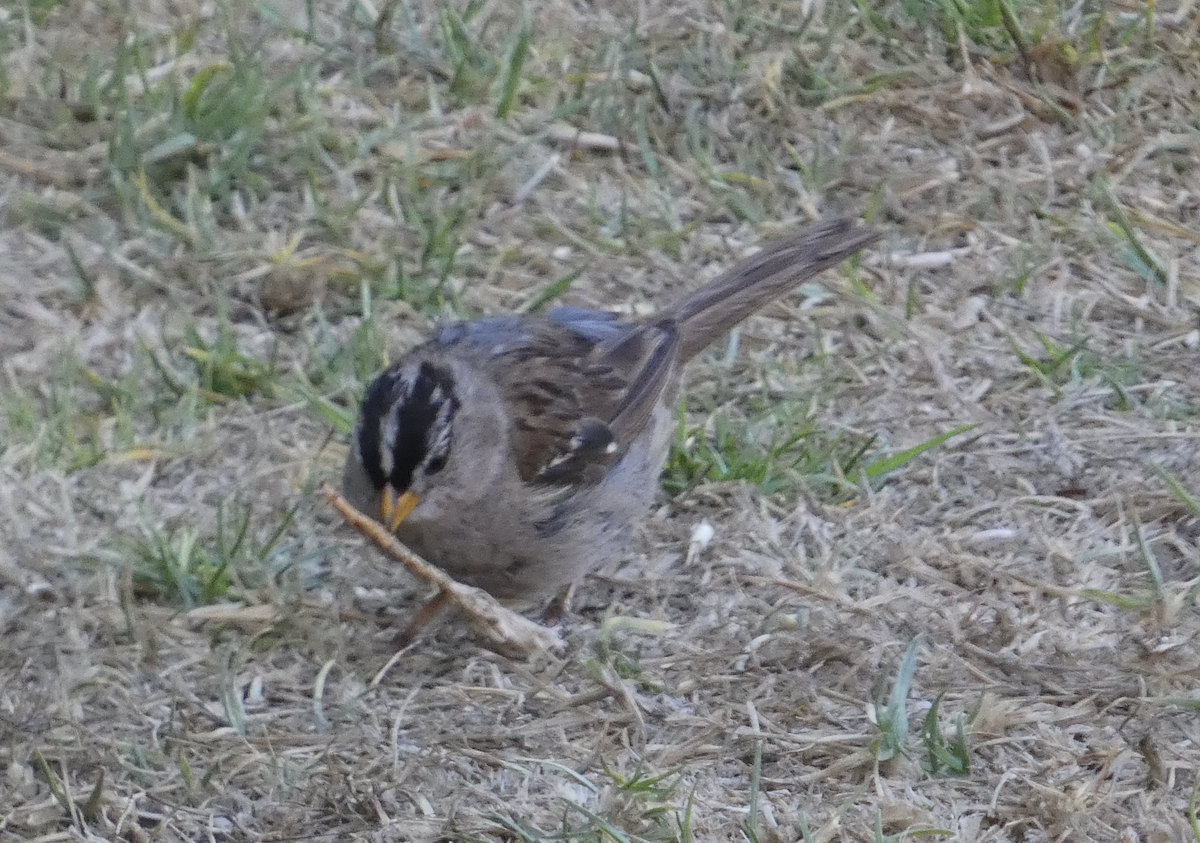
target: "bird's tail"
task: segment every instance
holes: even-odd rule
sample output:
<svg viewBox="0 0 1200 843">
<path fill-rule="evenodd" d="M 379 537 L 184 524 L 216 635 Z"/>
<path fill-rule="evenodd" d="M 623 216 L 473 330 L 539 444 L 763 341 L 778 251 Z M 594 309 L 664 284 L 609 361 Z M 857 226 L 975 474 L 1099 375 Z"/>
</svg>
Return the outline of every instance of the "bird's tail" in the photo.
<svg viewBox="0 0 1200 843">
<path fill-rule="evenodd" d="M 708 285 L 686 296 L 666 309 L 661 315 L 676 320 L 679 332 L 678 359 L 682 362 L 692 358 L 713 341 L 763 306 L 822 271 L 839 263 L 877 240 L 880 234 L 869 229 L 856 226 L 851 220 L 840 218 L 814 224 L 786 237 L 765 244 L 759 251 L 727 270 Z"/>
</svg>

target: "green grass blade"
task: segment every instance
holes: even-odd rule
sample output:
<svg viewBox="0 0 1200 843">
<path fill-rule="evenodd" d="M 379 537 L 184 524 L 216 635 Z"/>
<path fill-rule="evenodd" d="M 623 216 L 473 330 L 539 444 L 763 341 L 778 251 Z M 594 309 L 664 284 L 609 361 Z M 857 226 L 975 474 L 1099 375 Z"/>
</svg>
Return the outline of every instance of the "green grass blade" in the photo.
<svg viewBox="0 0 1200 843">
<path fill-rule="evenodd" d="M 1186 507 L 1193 517 L 1200 518 L 1200 502 L 1185 488 L 1177 477 L 1157 463 L 1153 463 L 1151 467 L 1167 485 L 1170 490 Z"/>
<path fill-rule="evenodd" d="M 521 313 L 532 313 L 539 310 L 565 293 L 584 272 L 584 268 L 582 267 L 571 272 L 534 294 L 516 310 Z"/>
<path fill-rule="evenodd" d="M 1145 611 L 1152 603 L 1152 599 L 1147 595 L 1125 595 L 1106 590 L 1087 588 L 1079 593 L 1086 599 L 1100 601 L 1128 611 Z"/>
<path fill-rule="evenodd" d="M 884 738 L 878 756 L 881 761 L 892 757 L 903 749 L 908 733 L 907 701 L 915 673 L 921 640 L 919 635 L 911 641 L 903 656 L 897 673 L 897 677 L 886 707 L 880 714 L 880 722 L 879 726 Z"/>
<path fill-rule="evenodd" d="M 291 389 L 306 401 L 310 409 L 333 426 L 340 434 L 347 435 L 352 433 L 355 427 L 357 419 L 357 414 L 356 410 L 344 408 L 316 393 L 306 381 L 299 381 L 291 385 Z"/>
<path fill-rule="evenodd" d="M 1112 218 L 1110 229 L 1123 238 L 1132 253 L 1134 269 L 1144 276 L 1166 286 L 1169 279 L 1160 259 L 1153 255 L 1143 243 L 1124 208 L 1116 197 L 1107 181 L 1099 178 L 1092 182 L 1096 192 Z"/>
<path fill-rule="evenodd" d="M 1165 586 L 1161 568 L 1152 547 L 1145 539 L 1144 529 L 1134 510 L 1130 509 L 1130 516 L 1133 523 L 1134 536 L 1140 554 L 1150 573 L 1155 596 L 1161 599 L 1164 593 Z"/>
<path fill-rule="evenodd" d="M 912 447 L 892 456 L 873 461 L 867 464 L 864 470 L 868 478 L 875 479 L 905 465 L 913 459 L 929 450 L 942 444 L 952 438 L 975 428 L 978 424 L 970 423 L 956 428 L 952 430 L 938 435 L 922 443 Z"/>
<path fill-rule="evenodd" d="M 528 57 L 531 34 L 531 28 L 527 19 L 523 23 L 508 55 L 502 79 L 500 100 L 495 115 L 503 121 L 510 116 L 516 102 L 524 67 Z"/>
</svg>

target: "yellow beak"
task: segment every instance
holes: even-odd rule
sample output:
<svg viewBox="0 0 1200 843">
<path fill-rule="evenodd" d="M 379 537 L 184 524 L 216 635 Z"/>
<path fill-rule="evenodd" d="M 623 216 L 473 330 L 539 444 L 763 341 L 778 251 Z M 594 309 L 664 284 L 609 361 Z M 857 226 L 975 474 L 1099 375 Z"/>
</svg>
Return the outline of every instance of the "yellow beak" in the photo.
<svg viewBox="0 0 1200 843">
<path fill-rule="evenodd" d="M 390 485 L 383 489 L 381 501 L 381 512 L 383 523 L 387 525 L 393 533 L 419 503 L 419 497 L 409 490 L 399 495 Z"/>
</svg>

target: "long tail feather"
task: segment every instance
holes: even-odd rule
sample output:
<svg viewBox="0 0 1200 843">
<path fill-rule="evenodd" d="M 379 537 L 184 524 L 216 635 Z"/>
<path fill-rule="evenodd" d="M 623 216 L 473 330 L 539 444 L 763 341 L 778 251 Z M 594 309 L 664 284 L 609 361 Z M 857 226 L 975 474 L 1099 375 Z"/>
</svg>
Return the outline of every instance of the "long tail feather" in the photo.
<svg viewBox="0 0 1200 843">
<path fill-rule="evenodd" d="M 674 319 L 680 328 L 679 361 L 685 362 L 761 307 L 824 270 L 837 264 L 879 239 L 879 234 L 869 229 L 857 227 L 849 219 L 834 219 L 809 226 L 794 234 L 766 244 L 755 254 L 733 266 L 707 286 L 688 295 L 664 311 L 663 316 Z"/>
</svg>

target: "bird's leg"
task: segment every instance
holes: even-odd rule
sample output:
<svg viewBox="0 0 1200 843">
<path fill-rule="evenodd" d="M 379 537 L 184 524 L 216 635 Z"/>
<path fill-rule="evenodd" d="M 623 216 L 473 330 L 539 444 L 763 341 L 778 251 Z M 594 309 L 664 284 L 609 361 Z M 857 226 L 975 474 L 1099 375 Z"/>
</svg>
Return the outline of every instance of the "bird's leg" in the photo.
<svg viewBox="0 0 1200 843">
<path fill-rule="evenodd" d="M 406 626 L 393 637 L 392 644 L 396 649 L 403 649 L 411 645 L 415 640 L 417 636 L 450 602 L 451 596 L 446 590 L 440 590 L 436 595 L 422 606 Z"/>
<path fill-rule="evenodd" d="M 559 623 L 569 611 L 571 598 L 574 591 L 574 582 L 560 588 L 542 613 L 541 622 L 547 626 L 553 626 Z"/>
</svg>

